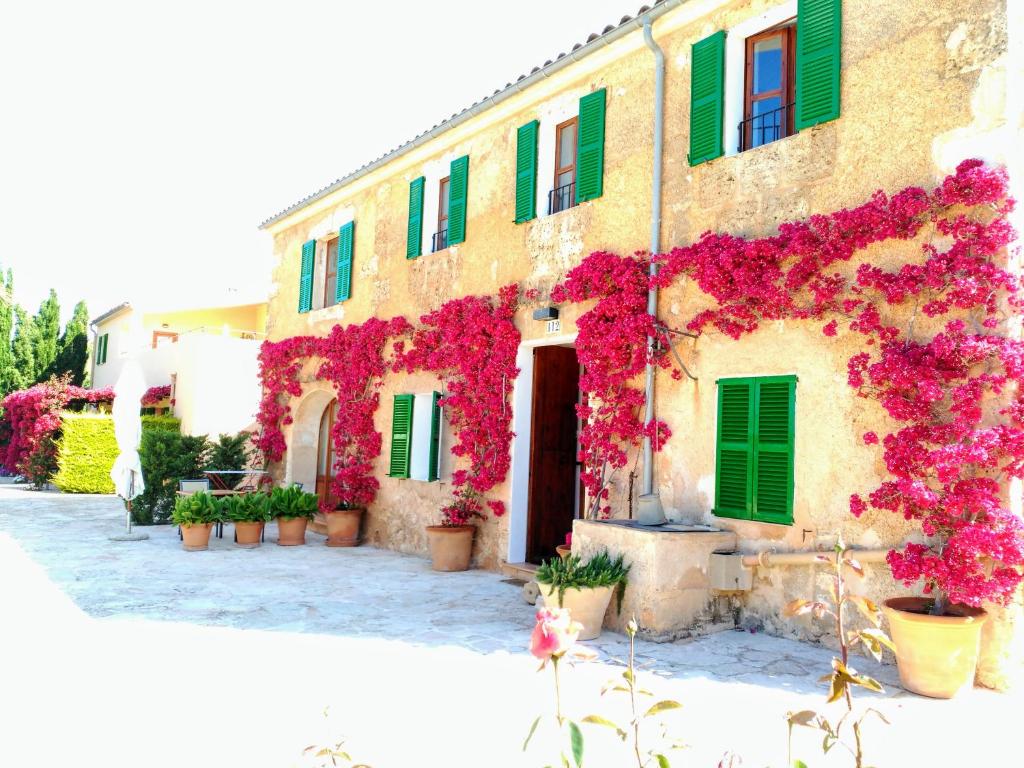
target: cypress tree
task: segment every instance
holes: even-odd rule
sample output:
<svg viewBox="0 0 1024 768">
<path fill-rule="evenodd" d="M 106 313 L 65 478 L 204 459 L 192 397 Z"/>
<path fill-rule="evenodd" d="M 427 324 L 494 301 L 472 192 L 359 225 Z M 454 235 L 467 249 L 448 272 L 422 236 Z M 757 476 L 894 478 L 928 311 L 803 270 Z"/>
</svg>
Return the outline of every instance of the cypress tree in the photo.
<svg viewBox="0 0 1024 768">
<path fill-rule="evenodd" d="M 8 269 L 6 273 L 0 272 L 0 399 L 16 389 L 18 378 L 14 363 L 12 348 L 12 337 L 14 325 L 13 280 L 12 272 Z"/>
<path fill-rule="evenodd" d="M 17 304 L 14 308 L 14 313 L 16 324 L 12 346 L 12 353 L 14 368 L 13 389 L 21 389 L 32 385 L 35 381 L 35 365 L 33 340 L 35 335 L 34 320 L 23 307 Z"/>
<path fill-rule="evenodd" d="M 60 332 L 60 311 L 59 302 L 55 290 L 51 289 L 49 295 L 41 304 L 39 310 L 35 316 L 32 341 L 34 370 L 33 382 L 37 383 L 48 379 L 51 368 L 57 355 Z"/>
<path fill-rule="evenodd" d="M 70 374 L 70 383 L 75 386 L 82 386 L 86 375 L 86 367 L 88 360 L 88 310 L 84 301 L 80 301 L 75 306 L 72 318 L 68 322 L 58 344 L 57 354 L 49 370 L 47 378 L 51 375 L 60 376 L 65 373 Z"/>
</svg>

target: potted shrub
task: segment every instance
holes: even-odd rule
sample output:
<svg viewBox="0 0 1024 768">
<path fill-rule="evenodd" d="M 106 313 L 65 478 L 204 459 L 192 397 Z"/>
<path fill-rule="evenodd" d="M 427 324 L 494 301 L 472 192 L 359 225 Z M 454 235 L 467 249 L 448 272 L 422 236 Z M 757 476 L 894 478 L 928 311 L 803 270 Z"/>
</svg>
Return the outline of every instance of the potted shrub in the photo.
<svg viewBox="0 0 1024 768">
<path fill-rule="evenodd" d="M 339 502 L 331 509 L 322 509 L 326 523 L 327 534 L 326 545 L 330 547 L 350 547 L 359 545 L 359 537 L 362 519 L 366 511 L 364 507 L 350 505 L 344 502 Z"/>
<path fill-rule="evenodd" d="M 267 493 L 257 492 L 223 497 L 221 502 L 225 519 L 234 523 L 236 544 L 243 548 L 254 548 L 259 546 L 265 524 L 270 518 L 269 499 Z"/>
<path fill-rule="evenodd" d="M 580 556 L 572 555 L 543 562 L 535 575 L 545 606 L 567 608 L 572 618 L 583 626 L 578 639 L 584 640 L 595 639 L 600 635 L 605 614 L 614 591 L 617 600 L 616 609 L 620 609 L 626 586 L 630 566 L 624 565 L 622 554 L 613 559 L 606 550 L 584 562 Z"/>
<path fill-rule="evenodd" d="M 188 551 L 199 551 L 208 549 L 211 527 L 222 519 L 221 505 L 218 499 L 208 492 L 198 492 L 185 496 L 177 496 L 172 514 L 172 522 L 179 526 L 181 531 L 183 548 Z"/>
<path fill-rule="evenodd" d="M 278 527 L 278 544 L 284 546 L 305 545 L 306 526 L 318 509 L 318 497 L 314 494 L 304 492 L 301 488 L 293 486 L 286 488 L 274 488 L 269 495 L 269 515 L 276 519 Z"/>
<path fill-rule="evenodd" d="M 477 496 L 470 491 L 464 491 L 455 497 L 453 501 L 441 510 L 441 525 L 427 526 L 426 529 L 433 570 L 447 572 L 468 570 L 470 564 L 475 526 L 470 523 L 471 518 L 483 518 L 482 506 Z"/>
</svg>

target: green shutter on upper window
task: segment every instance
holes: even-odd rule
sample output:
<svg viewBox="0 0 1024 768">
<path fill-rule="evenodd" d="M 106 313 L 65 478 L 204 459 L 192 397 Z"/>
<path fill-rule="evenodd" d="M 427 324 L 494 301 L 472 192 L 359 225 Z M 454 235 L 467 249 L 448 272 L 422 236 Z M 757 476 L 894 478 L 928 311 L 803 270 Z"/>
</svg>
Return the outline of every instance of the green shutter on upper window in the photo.
<svg viewBox="0 0 1024 768">
<path fill-rule="evenodd" d="M 577 203 L 602 197 L 603 191 L 603 169 L 605 134 L 606 89 L 602 88 L 580 98 L 579 105 L 577 150 L 576 155 L 576 186 L 575 199 Z"/>
<path fill-rule="evenodd" d="M 466 225 L 469 159 L 467 154 L 452 161 L 450 167 L 449 196 L 449 211 L 447 244 L 450 246 L 464 242 L 466 235 Z"/>
<path fill-rule="evenodd" d="M 838 118 L 840 113 L 841 25 L 842 9 L 840 0 L 798 0 L 795 75 L 796 79 L 795 112 L 795 128 L 799 130 Z"/>
<path fill-rule="evenodd" d="M 425 177 L 420 177 L 410 182 L 407 239 L 407 259 L 416 258 L 422 254 L 423 212 Z"/>
<path fill-rule="evenodd" d="M 715 514 L 722 517 L 749 518 L 751 507 L 754 436 L 752 428 L 755 398 L 753 381 L 749 379 L 720 380 L 718 391 L 718 422 L 716 452 Z"/>
<path fill-rule="evenodd" d="M 536 214 L 537 158 L 537 150 L 539 121 L 533 120 L 517 129 L 517 138 L 515 205 L 515 223 L 521 223 L 534 219 Z"/>
<path fill-rule="evenodd" d="M 399 394 L 394 396 L 389 476 L 397 478 L 408 478 L 410 474 L 410 468 L 412 433 L 412 423 L 414 396 L 410 394 Z"/>
<path fill-rule="evenodd" d="M 342 302 L 350 298 L 351 292 L 352 267 L 354 248 L 354 222 L 349 222 L 340 228 L 337 252 L 336 287 L 336 302 Z"/>
<path fill-rule="evenodd" d="M 431 428 L 429 454 L 428 477 L 428 481 L 435 481 L 439 479 L 440 475 L 440 443 L 442 410 L 439 404 L 441 397 L 440 393 L 434 392 L 432 396 Z"/>
<path fill-rule="evenodd" d="M 102 346 L 101 363 L 106 363 L 107 361 L 109 341 L 109 334 L 104 334 L 102 340 Z"/>
<path fill-rule="evenodd" d="M 752 518 L 762 522 L 792 524 L 793 490 L 793 461 L 796 379 L 792 376 L 759 378 L 756 382 L 756 427 L 754 460 L 755 464 L 752 512 Z"/>
<path fill-rule="evenodd" d="M 303 244 L 301 255 L 301 265 L 299 291 L 298 313 L 310 312 L 312 304 L 313 280 L 316 244 L 316 240 L 310 240 Z"/>
<path fill-rule="evenodd" d="M 719 31 L 691 46 L 690 134 L 689 163 L 692 167 L 723 155 L 724 66 L 725 62 L 725 31 Z"/>
</svg>

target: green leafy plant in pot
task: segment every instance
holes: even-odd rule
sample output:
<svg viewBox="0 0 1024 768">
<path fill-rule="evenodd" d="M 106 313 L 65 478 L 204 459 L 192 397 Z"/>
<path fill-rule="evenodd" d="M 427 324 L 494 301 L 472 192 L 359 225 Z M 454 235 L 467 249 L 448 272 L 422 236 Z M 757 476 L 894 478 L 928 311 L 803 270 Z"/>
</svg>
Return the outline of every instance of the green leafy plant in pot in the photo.
<svg viewBox="0 0 1024 768">
<path fill-rule="evenodd" d="M 270 518 L 270 500 L 268 494 L 261 492 L 225 496 L 222 502 L 223 513 L 226 520 L 230 521 L 234 524 L 236 544 L 240 547 L 247 548 L 254 548 L 259 546 L 265 524 Z"/>
<path fill-rule="evenodd" d="M 629 565 L 624 564 L 622 554 L 614 558 L 606 551 L 602 552 L 585 561 L 579 555 L 570 555 L 565 558 L 558 557 L 542 563 L 535 576 L 546 606 L 568 608 L 573 619 L 584 625 L 578 638 L 584 640 L 594 639 L 600 635 L 604 617 L 614 592 L 616 599 L 616 611 L 620 610 L 628 581 Z"/>
<path fill-rule="evenodd" d="M 304 492 L 300 487 L 291 486 L 286 488 L 273 488 L 269 495 L 269 503 L 270 517 L 276 519 L 279 533 L 278 544 L 284 546 L 292 546 L 305 544 L 305 533 L 309 520 L 313 518 L 319 507 L 319 500 L 315 494 Z"/>
<path fill-rule="evenodd" d="M 211 529 L 214 524 L 222 521 L 222 505 L 216 497 L 207 492 L 199 492 L 184 496 L 180 496 L 176 499 L 172 515 L 172 522 L 180 527 L 184 549 L 191 551 L 200 551 L 208 548 Z"/>
</svg>

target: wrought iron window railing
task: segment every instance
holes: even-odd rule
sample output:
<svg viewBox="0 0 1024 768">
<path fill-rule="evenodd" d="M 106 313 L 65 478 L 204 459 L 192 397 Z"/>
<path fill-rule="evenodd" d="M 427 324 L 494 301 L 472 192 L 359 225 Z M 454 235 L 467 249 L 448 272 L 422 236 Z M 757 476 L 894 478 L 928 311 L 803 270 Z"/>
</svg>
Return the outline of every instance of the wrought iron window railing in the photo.
<svg viewBox="0 0 1024 768">
<path fill-rule="evenodd" d="M 793 102 L 769 111 L 755 115 L 740 122 L 738 126 L 740 151 L 744 151 L 785 137 L 793 133 L 791 129 Z"/>
<path fill-rule="evenodd" d="M 572 207 L 576 206 L 575 191 L 575 182 L 570 183 L 556 188 L 549 192 L 548 201 L 548 214 L 554 214 Z"/>
<path fill-rule="evenodd" d="M 448 229 L 446 228 L 435 233 L 432 237 L 432 252 L 443 250 L 448 247 Z"/>
</svg>

